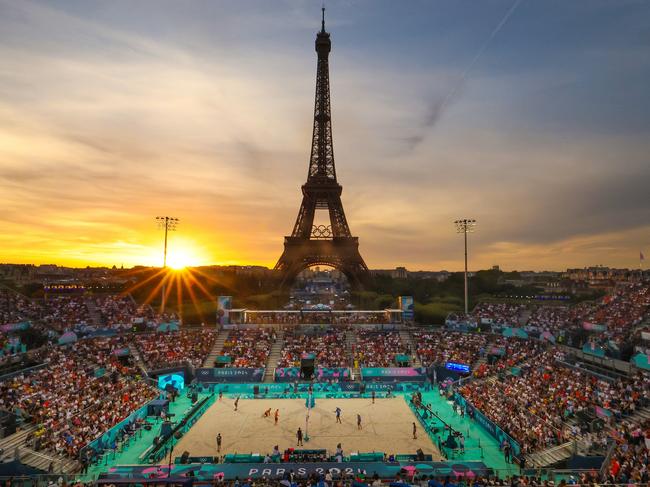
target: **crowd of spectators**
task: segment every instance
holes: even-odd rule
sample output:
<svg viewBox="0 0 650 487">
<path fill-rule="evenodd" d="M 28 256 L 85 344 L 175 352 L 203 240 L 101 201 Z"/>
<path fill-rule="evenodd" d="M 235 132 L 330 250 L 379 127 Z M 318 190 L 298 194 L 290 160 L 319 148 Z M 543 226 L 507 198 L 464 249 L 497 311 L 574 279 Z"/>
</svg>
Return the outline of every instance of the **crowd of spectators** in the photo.
<svg viewBox="0 0 650 487">
<path fill-rule="evenodd" d="M 648 469 L 648 463 L 650 459 L 650 422 L 646 421 L 638 425 L 632 425 L 625 422 L 620 423 L 613 431 L 611 436 L 614 442 L 614 451 L 609 464 L 606 481 L 619 484 L 640 484 L 650 482 L 650 473 Z"/>
<path fill-rule="evenodd" d="M 75 458 L 82 447 L 122 420 L 133 411 L 157 395 L 156 390 L 137 378 L 129 357 L 119 357 L 116 351 L 127 346 L 122 337 L 88 339 L 75 343 L 74 348 L 62 347 L 50 347 L 45 357 L 45 366 L 29 373 L 20 374 L 0 383 L 0 407 L 14 412 L 19 417 L 38 425 L 27 444 L 35 450 L 45 450 Z"/>
<path fill-rule="evenodd" d="M 476 377 L 484 377 L 488 375 L 501 373 L 509 371 L 514 367 L 525 361 L 531 361 L 541 354 L 546 350 L 547 345 L 542 342 L 535 340 L 530 340 L 514 337 L 499 337 L 487 347 L 486 353 L 487 355 L 486 361 L 479 366 L 472 374 Z"/>
<path fill-rule="evenodd" d="M 356 332 L 357 336 L 356 342 L 352 347 L 355 367 L 361 366 L 368 367 L 390 367 L 396 365 L 395 356 L 399 354 L 410 354 L 410 349 L 402 343 L 399 332 L 391 331 L 360 330 Z"/>
<path fill-rule="evenodd" d="M 447 362 L 453 362 L 460 363 L 472 366 L 480 357 L 485 356 L 488 340 L 488 336 L 484 334 L 472 333 L 466 333 L 450 331 L 416 331 L 412 334 L 416 348 L 416 352 L 423 366 L 438 365 L 443 365 Z"/>
<path fill-rule="evenodd" d="M 607 346 L 615 351 L 619 349 L 626 343 L 638 344 L 637 326 L 650 319 L 650 282 L 628 282 L 618 284 L 612 292 L 595 302 L 587 301 L 570 306 L 566 305 L 532 305 L 528 308 L 522 304 L 480 302 L 468 317 L 461 314 L 448 316 L 450 321 L 462 321 L 474 326 L 481 324 L 492 324 L 516 327 L 523 326 L 527 331 L 541 334 L 547 332 L 563 341 L 567 332 L 576 332 L 583 337 L 577 345 L 581 345 L 586 341 L 596 346 Z"/>
<path fill-rule="evenodd" d="M 325 310 L 303 310 L 301 311 L 283 311 L 247 312 L 245 322 L 251 324 L 329 324 L 334 325 L 357 324 L 384 324 L 390 321 L 385 312 L 340 312 Z"/>
<path fill-rule="evenodd" d="M 0 289 L 0 368 L 21 361 L 21 355 L 29 349 L 37 348 L 47 340 L 49 334 L 47 329 L 39 323 L 31 320 L 38 308 L 36 304 L 24 296 L 8 289 Z M 25 334 L 29 335 L 25 341 Z M 31 328 L 31 332 L 26 331 Z"/>
<path fill-rule="evenodd" d="M 515 327 L 519 326 L 519 322 L 522 312 L 527 308 L 522 304 L 497 303 L 487 302 L 478 303 L 472 312 L 473 318 L 479 323 L 487 323 L 506 326 Z"/>
<path fill-rule="evenodd" d="M 624 341 L 633 333 L 634 327 L 650 317 L 650 283 L 627 283 L 619 286 L 614 292 L 604 297 L 599 303 L 586 309 L 580 317 L 581 323 L 605 324 L 608 328 L 604 334 L 606 338 L 620 345 Z"/>
<path fill-rule="evenodd" d="M 259 328 L 261 329 L 251 329 L 233 330 L 229 333 L 220 355 L 230 357 L 231 361 L 228 366 L 245 368 L 246 367 L 256 368 L 265 367 L 272 345 L 277 340 L 277 335 L 274 329 Z"/>
<path fill-rule="evenodd" d="M 37 319 L 46 326 L 61 334 L 67 331 L 75 331 L 80 332 L 87 327 L 92 325 L 92 321 L 91 316 L 83 296 L 79 295 L 67 295 L 63 296 L 54 296 L 39 302 L 39 306 Z"/>
<path fill-rule="evenodd" d="M 35 314 L 37 307 L 32 301 L 17 293 L 7 289 L 0 289 L 0 326 L 28 320 Z"/>
<path fill-rule="evenodd" d="M 195 367 L 201 367 L 205 359 L 212 349 L 216 340 L 217 332 L 213 329 L 206 329 L 200 328 L 161 333 L 153 333 L 137 334 L 133 336 L 133 341 L 142 359 L 149 370 L 159 369 L 170 366 L 188 363 Z"/>
<path fill-rule="evenodd" d="M 558 444 L 562 441 L 564 412 L 572 411 L 575 405 L 563 396 L 563 391 L 557 390 L 559 398 L 554 396 L 556 380 L 551 384 L 551 374 L 542 366 L 540 371 L 536 367 L 518 376 L 511 375 L 501 381 L 495 380 L 473 381 L 461 387 L 460 392 L 471 404 L 480 410 L 520 444 L 523 453 L 527 453 Z M 554 360 L 550 354 L 544 358 Z M 558 414 L 560 406 L 565 409 Z"/>
<path fill-rule="evenodd" d="M 595 406 L 607 409 L 616 417 L 632 414 L 637 407 L 648 402 L 650 381 L 646 375 L 640 375 L 628 381 L 606 382 L 575 368 L 556 362 L 564 358 L 562 353 L 555 350 L 548 350 L 523 364 L 519 375 L 507 375 L 502 378 L 471 382 L 460 388 L 461 394 L 520 443 L 525 453 L 555 445 L 562 441 L 566 436 L 565 421 L 582 411 L 592 411 Z"/>
<path fill-rule="evenodd" d="M 346 367 L 350 365 L 350 362 L 346 352 L 346 330 L 333 329 L 328 329 L 323 332 L 303 333 L 299 331 L 286 331 L 284 338 L 284 342 L 280 358 L 277 364 L 278 367 L 288 367 L 299 366 L 301 358 L 304 354 L 314 354 L 315 358 L 315 365 L 325 367 Z"/>
<path fill-rule="evenodd" d="M 550 305 L 541 305 L 532 307 L 525 329 L 535 330 L 541 333 L 548 332 L 556 336 L 565 331 L 572 325 L 575 318 L 575 312 L 567 306 L 563 305 L 552 306 Z"/>
<path fill-rule="evenodd" d="M 443 366 L 448 362 L 460 363 L 473 367 L 478 364 L 477 368 L 471 372 L 474 377 L 483 377 L 492 374 L 506 371 L 517 364 L 533 357 L 542 352 L 545 347 L 541 342 L 513 337 L 509 338 L 479 333 L 467 333 L 443 330 L 444 331 L 413 331 L 413 339 L 416 344 L 416 352 L 423 366 L 437 365 Z"/>
<path fill-rule="evenodd" d="M 97 309 L 99 321 L 99 328 L 105 328 L 114 329 L 118 331 L 129 331 L 133 326 L 135 321 L 139 319 L 143 322 L 150 322 L 151 327 L 155 326 L 155 320 L 156 316 L 151 307 L 144 305 L 138 307 L 130 296 L 120 295 L 102 295 L 89 298 L 93 302 L 95 309 Z"/>
</svg>

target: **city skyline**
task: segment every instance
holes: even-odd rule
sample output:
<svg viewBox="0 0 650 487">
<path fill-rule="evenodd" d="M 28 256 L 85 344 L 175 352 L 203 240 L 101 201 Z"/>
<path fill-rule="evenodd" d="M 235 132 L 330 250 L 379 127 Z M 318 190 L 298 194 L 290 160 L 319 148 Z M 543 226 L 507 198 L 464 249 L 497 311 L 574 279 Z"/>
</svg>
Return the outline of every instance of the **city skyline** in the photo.
<svg viewBox="0 0 650 487">
<path fill-rule="evenodd" d="M 531 2 L 530 0 L 484 2 L 327 2 L 328 29 L 332 35 L 331 74 L 334 151 L 348 220 L 369 268 L 462 269 L 462 243 L 452 223 L 462 217 L 478 219 L 477 232 L 470 237 L 470 268 L 554 270 L 595 265 L 635 268 L 650 239 L 650 200 L 645 196 L 650 178 L 650 110 L 645 81 L 650 73 L 649 5 L 634 1 Z M 6 67 L 0 72 L 0 207 L 0 258 L 1 262 L 72 265 L 161 265 L 163 240 L 153 217 L 170 213 L 182 221 L 170 240 L 171 265 L 254 264 L 272 267 L 293 224 L 308 161 L 316 65 L 312 39 L 320 26 L 320 2 L 193 2 L 180 7 L 174 2 L 111 3 L 63 2 L 0 2 L 0 47 Z"/>
</svg>

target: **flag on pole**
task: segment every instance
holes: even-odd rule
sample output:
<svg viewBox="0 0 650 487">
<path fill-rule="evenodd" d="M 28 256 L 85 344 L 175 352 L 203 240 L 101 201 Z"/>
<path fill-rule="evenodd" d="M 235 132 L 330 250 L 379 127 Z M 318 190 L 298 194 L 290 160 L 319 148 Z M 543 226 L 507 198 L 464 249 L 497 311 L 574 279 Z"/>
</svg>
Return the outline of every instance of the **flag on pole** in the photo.
<svg viewBox="0 0 650 487">
<path fill-rule="evenodd" d="M 644 261 L 645 259 L 644 255 L 642 251 L 640 251 L 640 261 Z"/>
</svg>

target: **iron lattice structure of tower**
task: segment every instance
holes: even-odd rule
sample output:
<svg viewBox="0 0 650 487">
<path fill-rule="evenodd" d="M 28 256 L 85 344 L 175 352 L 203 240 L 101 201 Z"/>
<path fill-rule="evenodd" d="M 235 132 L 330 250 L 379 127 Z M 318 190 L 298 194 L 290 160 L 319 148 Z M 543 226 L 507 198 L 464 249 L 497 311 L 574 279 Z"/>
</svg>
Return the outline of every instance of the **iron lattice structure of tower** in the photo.
<svg viewBox="0 0 650 487">
<path fill-rule="evenodd" d="M 313 265 L 326 265 L 334 267 L 343 272 L 354 287 L 360 287 L 369 277 L 369 271 L 359 252 L 358 237 L 353 237 L 350 231 L 341 201 L 342 187 L 337 181 L 334 158 L 330 102 L 329 75 L 328 57 L 331 50 L 330 34 L 325 31 L 324 10 L 323 8 L 322 27 L 316 38 L 315 47 L 317 54 L 317 70 L 314 115 L 312 143 L 307 181 L 302 187 L 302 203 L 291 235 L 285 237 L 283 253 L 274 268 L 283 274 L 283 285 L 289 285 L 301 271 Z M 316 210 L 328 210 L 330 225 L 314 225 Z"/>
</svg>

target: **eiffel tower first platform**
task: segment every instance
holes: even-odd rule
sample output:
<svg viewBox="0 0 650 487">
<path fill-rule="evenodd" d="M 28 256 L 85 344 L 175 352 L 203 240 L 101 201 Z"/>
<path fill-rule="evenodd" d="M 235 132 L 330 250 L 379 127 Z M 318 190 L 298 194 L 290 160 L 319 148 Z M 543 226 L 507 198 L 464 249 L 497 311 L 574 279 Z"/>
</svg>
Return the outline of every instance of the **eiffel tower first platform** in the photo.
<svg viewBox="0 0 650 487">
<path fill-rule="evenodd" d="M 283 253 L 274 268 L 282 274 L 282 287 L 290 285 L 301 271 L 311 266 L 318 265 L 332 266 L 344 273 L 353 287 L 359 288 L 368 281 L 370 275 L 367 267 L 359 252 L 358 237 L 352 236 L 346 219 L 341 200 L 342 187 L 337 181 L 334 160 L 330 100 L 328 56 L 331 50 L 330 34 L 325 31 L 324 8 L 321 31 L 316 36 L 315 47 L 317 54 L 317 73 L 312 143 L 307 181 L 302 187 L 302 203 L 291 235 L 285 237 Z M 328 210 L 330 225 L 314 225 L 315 210 Z"/>
</svg>

